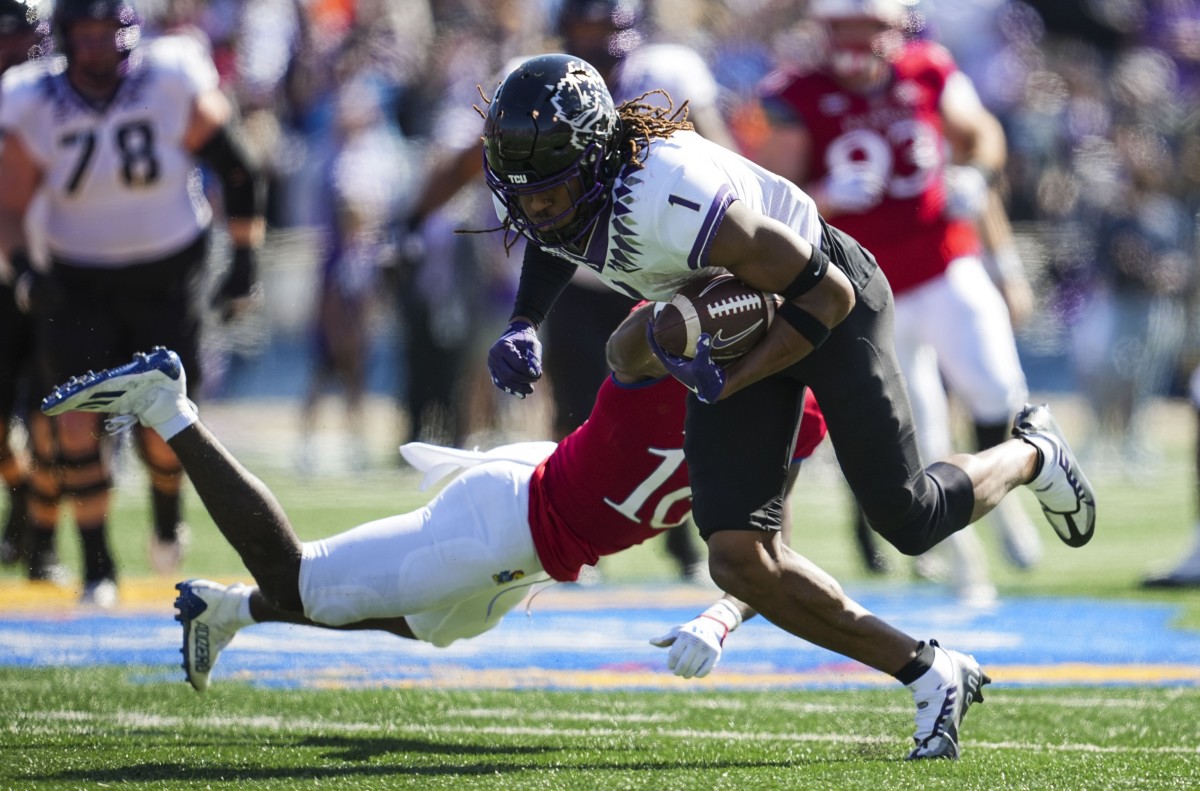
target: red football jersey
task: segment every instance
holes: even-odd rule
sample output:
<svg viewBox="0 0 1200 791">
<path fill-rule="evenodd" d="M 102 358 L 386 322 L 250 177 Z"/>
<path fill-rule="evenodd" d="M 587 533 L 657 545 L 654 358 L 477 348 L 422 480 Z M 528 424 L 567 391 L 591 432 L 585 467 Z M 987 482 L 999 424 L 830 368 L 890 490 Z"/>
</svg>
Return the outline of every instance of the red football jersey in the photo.
<svg viewBox="0 0 1200 791">
<path fill-rule="evenodd" d="M 945 218 L 944 170 L 946 163 L 946 148 L 939 104 L 948 78 L 958 70 L 946 49 L 929 41 L 910 42 L 892 65 L 892 79 L 886 89 L 868 96 L 843 89 L 827 74 L 820 72 L 772 76 L 764 85 L 765 100 L 777 102 L 796 113 L 811 135 L 812 147 L 807 172 L 813 182 L 823 179 L 833 168 L 850 165 L 875 168 L 888 186 L 883 202 L 863 213 L 842 213 L 830 218 L 832 224 L 850 234 L 875 255 L 897 295 L 944 272 L 950 260 L 979 252 L 979 238 L 972 221 Z"/>
<path fill-rule="evenodd" d="M 622 386 L 609 377 L 602 386 L 589 419 L 561 442 L 553 453 L 536 469 L 530 484 L 529 519 L 533 541 L 546 573 L 560 581 L 575 581 L 582 566 L 596 563 L 599 557 L 626 549 L 686 521 L 692 507 L 690 486 L 682 448 L 687 390 L 672 377 L 636 386 Z M 798 436 L 796 458 L 807 458 L 825 435 L 825 422 L 809 394 Z"/>
</svg>

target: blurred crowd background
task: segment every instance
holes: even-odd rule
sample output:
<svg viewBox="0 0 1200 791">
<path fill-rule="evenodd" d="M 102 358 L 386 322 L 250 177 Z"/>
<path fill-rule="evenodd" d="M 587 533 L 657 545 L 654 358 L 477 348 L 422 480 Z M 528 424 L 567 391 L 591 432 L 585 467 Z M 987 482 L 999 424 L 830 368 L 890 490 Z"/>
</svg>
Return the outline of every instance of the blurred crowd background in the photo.
<svg viewBox="0 0 1200 791">
<path fill-rule="evenodd" d="M 300 425 L 312 430 L 323 394 L 334 394 L 346 406 L 351 436 L 364 436 L 360 402 L 366 394 L 396 399 L 398 441 L 413 439 L 470 445 L 518 435 L 553 435 L 547 387 L 518 409 L 489 384 L 482 356 L 505 324 L 520 263 L 520 249 L 507 256 L 499 234 L 455 233 L 494 228 L 496 219 L 478 171 L 461 191 L 447 174 L 454 153 L 476 144 L 483 126 L 478 112 L 511 59 L 561 48 L 558 0 L 139 0 L 151 32 L 187 33 L 205 40 L 270 176 L 269 240 L 263 258 L 264 307 L 261 314 L 209 333 L 207 399 L 280 396 L 301 398 Z M 1085 396 L 1099 427 L 1082 452 L 1136 469 L 1153 460 L 1155 449 L 1139 445 L 1137 425 L 1149 398 L 1180 393 L 1200 351 L 1195 325 L 1196 221 L 1200 193 L 1200 3 L 1187 0 L 918 0 L 909 5 L 911 35 L 934 38 L 950 49 L 1008 135 L 1009 157 L 1003 184 L 1021 259 L 1037 295 L 1035 318 L 1017 329 L 1024 364 L 1033 392 L 1071 390 Z M 774 68 L 813 61 L 822 44 L 801 0 L 643 0 L 624 32 L 642 41 L 684 44 L 699 53 L 719 84 L 718 107 L 738 148 L 751 157 L 764 129 L 755 86 Z M 439 185 L 451 199 L 435 209 Z M 351 464 L 368 463 L 350 449 Z"/>
</svg>

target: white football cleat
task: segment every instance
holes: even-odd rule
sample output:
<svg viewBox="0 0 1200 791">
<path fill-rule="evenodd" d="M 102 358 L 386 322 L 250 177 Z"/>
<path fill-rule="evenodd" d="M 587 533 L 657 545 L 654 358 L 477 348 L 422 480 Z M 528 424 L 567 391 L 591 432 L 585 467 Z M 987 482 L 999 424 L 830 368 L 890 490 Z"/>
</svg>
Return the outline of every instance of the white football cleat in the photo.
<svg viewBox="0 0 1200 791">
<path fill-rule="evenodd" d="M 1080 547 L 1089 542 L 1094 534 L 1096 510 L 1094 492 L 1046 404 L 1035 406 L 1027 404 L 1016 417 L 1012 431 L 1012 435 L 1034 446 L 1039 452 L 1041 464 L 1033 480 L 1027 484 L 1035 493 L 1046 517 L 1062 541 L 1072 547 Z"/>
<path fill-rule="evenodd" d="M 197 692 L 204 692 L 209 686 L 211 672 L 221 652 L 230 642 L 241 626 L 239 619 L 239 609 L 248 587 L 240 583 L 230 586 L 202 579 L 193 579 L 176 584 L 179 595 L 175 601 L 176 618 L 183 626 L 182 666 L 188 681 Z"/>
<path fill-rule="evenodd" d="M 195 406 L 186 397 L 186 376 L 178 355 L 163 347 L 155 347 L 150 353 L 135 353 L 132 362 L 99 372 L 89 372 L 81 376 L 75 376 L 57 387 L 42 400 L 41 411 L 51 417 L 70 411 L 94 412 L 136 417 L 141 424 L 152 428 L 168 438 L 196 420 Z"/>
<path fill-rule="evenodd" d="M 918 694 L 914 690 L 914 698 L 917 708 L 915 718 L 916 728 L 913 738 L 916 744 L 906 760 L 942 758 L 956 760 L 959 756 L 959 728 L 970 704 L 983 701 L 982 686 L 992 682 L 972 656 L 942 648 L 932 639 L 929 644 L 950 663 L 950 679 L 931 691 Z"/>
</svg>

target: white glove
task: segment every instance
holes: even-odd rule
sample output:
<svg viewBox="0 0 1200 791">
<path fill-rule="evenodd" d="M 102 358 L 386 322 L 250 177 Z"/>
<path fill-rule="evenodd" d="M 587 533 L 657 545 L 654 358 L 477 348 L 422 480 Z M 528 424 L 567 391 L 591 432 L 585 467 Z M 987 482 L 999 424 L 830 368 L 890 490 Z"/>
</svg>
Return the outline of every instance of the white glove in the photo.
<svg viewBox="0 0 1200 791">
<path fill-rule="evenodd" d="M 851 165 L 837 168 L 829 173 L 822 185 L 824 202 L 829 209 L 839 212 L 860 213 L 872 208 L 882 200 L 887 186 L 882 176 L 872 168 L 861 165 Z"/>
<path fill-rule="evenodd" d="M 669 669 L 682 678 L 705 677 L 717 665 L 722 654 L 724 638 L 741 623 L 741 612 L 725 600 L 720 600 L 699 616 L 684 624 L 675 626 L 665 634 L 650 640 L 650 644 L 660 647 L 670 647 L 667 664 Z"/>
<path fill-rule="evenodd" d="M 944 174 L 944 184 L 946 196 L 945 212 L 948 217 L 956 219 L 975 219 L 981 216 L 987 204 L 989 187 L 986 176 L 978 168 L 967 165 L 951 165 L 946 167 Z"/>
</svg>

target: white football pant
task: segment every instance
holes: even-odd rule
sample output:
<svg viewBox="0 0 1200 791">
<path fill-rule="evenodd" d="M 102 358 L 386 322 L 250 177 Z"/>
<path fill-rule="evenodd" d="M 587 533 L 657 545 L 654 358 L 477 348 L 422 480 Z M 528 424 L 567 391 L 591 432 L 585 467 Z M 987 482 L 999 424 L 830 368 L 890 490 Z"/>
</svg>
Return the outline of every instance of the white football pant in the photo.
<svg viewBox="0 0 1200 791">
<path fill-rule="evenodd" d="M 935 419 L 937 409 L 945 409 L 945 390 L 940 376 L 908 376 L 920 348 L 929 345 L 936 353 L 935 375 L 939 370 L 950 390 L 962 400 L 976 422 L 984 424 L 1006 423 L 1023 405 L 1029 391 L 1021 367 L 1009 314 L 1002 297 L 977 257 L 963 257 L 952 261 L 944 275 L 895 297 L 895 331 L 897 356 L 907 379 L 918 428 L 929 431 L 948 431 L 948 419 Z M 920 412 L 930 417 L 925 426 L 921 426 Z M 944 438 L 947 450 L 950 446 L 948 433 Z M 925 459 L 932 462 L 940 456 Z"/>
<path fill-rule="evenodd" d="M 975 421 L 986 424 L 1006 423 L 1021 407 L 1028 394 L 1008 312 L 1002 297 L 977 257 L 963 257 L 951 262 L 946 274 L 896 297 L 896 350 L 907 384 L 921 454 L 926 464 L 946 458 L 954 452 L 946 388 L 947 384 L 963 401 Z M 996 595 L 990 582 L 985 551 L 972 525 L 950 536 L 938 548 L 949 562 L 949 582 L 960 597 L 985 603 Z M 1002 532 L 1022 536 L 1029 531 L 1029 520 L 1018 501 L 1006 499 L 991 516 Z"/>
<path fill-rule="evenodd" d="M 486 632 L 523 599 L 532 584 L 548 580 L 535 551 L 528 520 L 529 483 L 534 467 L 516 461 L 493 461 L 471 468 L 452 481 L 425 508 L 360 525 L 333 537 L 304 544 L 300 573 L 300 589 L 306 617 L 334 627 L 367 619 L 405 616 L 416 637 L 439 646 Z"/>
</svg>

